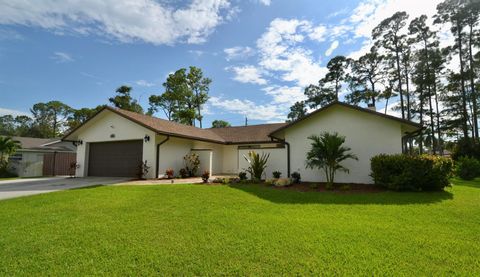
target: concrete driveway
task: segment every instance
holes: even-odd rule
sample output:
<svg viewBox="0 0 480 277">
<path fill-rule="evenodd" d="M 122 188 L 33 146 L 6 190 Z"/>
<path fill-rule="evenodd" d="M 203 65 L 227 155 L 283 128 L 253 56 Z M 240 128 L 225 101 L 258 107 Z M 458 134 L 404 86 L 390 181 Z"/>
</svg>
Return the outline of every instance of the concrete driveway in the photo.
<svg viewBox="0 0 480 277">
<path fill-rule="evenodd" d="M 92 177 L 78 178 L 56 177 L 51 178 L 21 179 L 0 181 L 0 200 L 18 197 L 51 192 L 56 191 L 99 185 L 106 185 L 124 182 L 131 180 L 131 178 L 119 177 Z"/>
</svg>

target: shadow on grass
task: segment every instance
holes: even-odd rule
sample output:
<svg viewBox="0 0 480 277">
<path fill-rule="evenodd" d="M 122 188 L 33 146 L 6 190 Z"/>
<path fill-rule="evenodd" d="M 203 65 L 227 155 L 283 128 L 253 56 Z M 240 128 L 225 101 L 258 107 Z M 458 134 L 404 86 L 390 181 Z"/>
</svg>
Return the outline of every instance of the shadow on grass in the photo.
<svg viewBox="0 0 480 277">
<path fill-rule="evenodd" d="M 260 185 L 249 185 L 240 184 L 236 185 L 230 185 L 231 188 L 237 189 L 256 196 L 260 198 L 274 203 L 287 204 L 340 204 L 344 205 L 353 204 L 370 204 L 393 205 L 423 204 L 438 203 L 444 201 L 453 199 L 453 194 L 447 191 L 435 192 L 395 192 L 391 191 L 368 193 L 347 193 L 325 192 L 303 192 L 288 190 L 280 190 Z"/>
</svg>

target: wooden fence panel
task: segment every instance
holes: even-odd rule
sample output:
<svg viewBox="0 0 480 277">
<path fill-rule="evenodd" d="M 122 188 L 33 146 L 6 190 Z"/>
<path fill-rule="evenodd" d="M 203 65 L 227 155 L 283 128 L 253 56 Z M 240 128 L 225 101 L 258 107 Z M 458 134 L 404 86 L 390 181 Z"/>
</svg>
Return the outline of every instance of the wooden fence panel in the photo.
<svg viewBox="0 0 480 277">
<path fill-rule="evenodd" d="M 76 153 L 45 153 L 43 161 L 43 176 L 68 175 L 74 175 L 74 170 L 76 169 L 71 169 L 71 164 L 76 162 Z"/>
</svg>

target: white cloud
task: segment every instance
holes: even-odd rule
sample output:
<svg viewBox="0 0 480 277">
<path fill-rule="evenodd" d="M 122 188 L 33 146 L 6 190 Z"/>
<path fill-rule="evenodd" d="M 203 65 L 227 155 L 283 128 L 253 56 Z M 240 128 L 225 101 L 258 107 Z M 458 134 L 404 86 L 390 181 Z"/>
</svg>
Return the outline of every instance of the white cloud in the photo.
<svg viewBox="0 0 480 277">
<path fill-rule="evenodd" d="M 174 7 L 164 1 L 145 0 L 141 1 L 115 0 L 106 0 L 102 1 L 92 0 L 79 1 L 73 0 L 65 0 L 61 1 L 49 0 L 40 1 L 32 0 L 18 1 L 0 0 L 0 24 L 15 25 L 36 26 L 50 30 L 60 34 L 65 33 L 76 33 L 84 35 L 92 34 L 99 35 L 125 42 L 143 41 L 154 44 L 173 44 L 177 42 L 196 43 L 203 43 L 216 27 L 236 13 L 238 9 L 230 4 L 229 0 L 191 0 L 188 4 L 181 7 Z"/>
<path fill-rule="evenodd" d="M 360 3 L 354 10 L 348 21 L 354 25 L 354 34 L 358 37 L 364 37 L 369 38 L 371 35 L 372 29 L 378 25 L 381 21 L 399 11 L 406 11 L 410 16 L 410 20 L 423 14 L 424 14 L 430 17 L 436 13 L 436 6 L 444 0 L 367 0 Z"/>
<path fill-rule="evenodd" d="M 325 56 L 330 56 L 333 52 L 339 45 L 339 41 L 337 40 L 336 40 L 332 42 L 330 46 L 325 52 Z"/>
<path fill-rule="evenodd" d="M 325 68 L 320 65 L 320 61 L 314 59 L 312 51 L 304 48 L 301 44 L 312 32 L 311 22 L 303 20 L 302 21 L 295 19 L 288 20 L 277 18 L 271 22 L 265 33 L 257 41 L 257 45 L 261 58 L 259 64 L 266 70 L 280 73 L 282 81 L 294 82 L 299 86 L 306 86 L 312 83 L 316 83 L 325 73 Z"/>
<path fill-rule="evenodd" d="M 235 73 L 234 80 L 244 83 L 249 83 L 263 85 L 267 84 L 267 80 L 262 77 L 262 73 L 261 70 L 251 65 L 247 65 L 243 66 L 239 66 L 229 67 L 225 69 L 230 70 Z"/>
<path fill-rule="evenodd" d="M 224 49 L 224 53 L 226 54 L 226 59 L 227 61 L 244 59 L 252 56 L 255 54 L 255 50 L 250 47 L 234 46 L 236 47 L 228 48 Z"/>
<path fill-rule="evenodd" d="M 309 38 L 316 41 L 321 42 L 325 41 L 328 36 L 327 30 L 328 30 L 326 26 L 324 25 L 319 25 L 319 26 L 312 28 L 310 33 L 308 34 Z"/>
<path fill-rule="evenodd" d="M 290 86 L 270 86 L 262 89 L 268 95 L 272 96 L 274 104 L 286 104 L 286 110 L 293 102 L 305 100 L 305 96 L 303 92 L 303 88 L 298 86 L 288 87 Z"/>
<path fill-rule="evenodd" d="M 252 101 L 248 100 L 234 99 L 224 99 L 221 97 L 210 97 L 209 101 L 208 103 L 213 107 L 221 109 L 228 112 L 240 114 L 246 116 L 251 120 L 274 121 L 284 121 L 286 118 L 283 110 L 279 109 L 277 105 L 267 104 L 268 105 L 257 104 Z"/>
<path fill-rule="evenodd" d="M 50 57 L 58 63 L 65 63 L 72 62 L 74 61 L 73 57 L 69 54 L 65 52 L 54 52 L 52 57 Z"/>
<path fill-rule="evenodd" d="M 0 106 L 0 116 L 7 115 L 11 115 L 15 117 L 21 115 L 25 115 L 30 116 L 30 114 L 29 113 L 17 110 L 10 109 L 6 108 L 1 108 Z"/>
<path fill-rule="evenodd" d="M 271 4 L 271 0 L 257 0 L 259 3 L 265 5 L 265 6 L 269 6 Z"/>
<path fill-rule="evenodd" d="M 155 85 L 154 83 L 149 82 L 145 80 L 138 80 L 134 82 L 136 83 L 136 84 L 143 87 L 151 87 Z"/>
</svg>

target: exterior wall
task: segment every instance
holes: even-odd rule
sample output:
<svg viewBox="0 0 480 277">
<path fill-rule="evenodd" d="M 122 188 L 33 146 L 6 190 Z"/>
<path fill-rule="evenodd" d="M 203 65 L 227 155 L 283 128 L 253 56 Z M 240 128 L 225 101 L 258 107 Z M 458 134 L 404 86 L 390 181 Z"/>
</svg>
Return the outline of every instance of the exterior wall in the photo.
<svg viewBox="0 0 480 277">
<path fill-rule="evenodd" d="M 213 151 L 209 150 L 192 150 L 191 153 L 196 153 L 199 157 L 200 165 L 198 170 L 197 173 L 199 175 L 203 174 L 203 172 L 208 171 L 211 175 L 212 173 L 212 172 Z"/>
<path fill-rule="evenodd" d="M 212 174 L 219 174 L 224 173 L 223 170 L 223 164 L 224 160 L 223 157 L 223 152 L 224 148 L 223 145 L 214 143 L 210 143 L 199 141 L 193 141 L 193 149 L 196 150 L 203 150 L 196 153 L 205 152 L 205 150 L 210 150 L 211 154 L 211 170 L 209 170 Z M 205 166 L 205 167 L 201 164 L 202 171 L 207 170 L 208 166 Z"/>
<path fill-rule="evenodd" d="M 236 145 L 224 145 L 223 147 L 223 151 L 222 160 L 223 160 L 221 173 L 228 174 L 238 174 L 239 170 L 238 157 L 238 146 Z"/>
<path fill-rule="evenodd" d="M 244 155 L 248 157 L 248 151 L 254 151 L 260 154 L 263 153 L 270 154 L 264 174 L 263 178 L 272 178 L 273 176 L 272 171 L 279 171 L 282 173 L 282 177 L 287 177 L 288 172 L 287 171 L 287 159 L 286 148 L 265 148 L 261 149 L 238 149 L 238 167 L 239 171 L 245 171 L 249 166 L 248 162 L 245 160 Z"/>
<path fill-rule="evenodd" d="M 390 154 L 401 153 L 401 139 L 402 135 L 400 123 L 373 115 L 339 106 L 333 106 L 328 109 L 294 125 L 284 131 L 283 135 L 286 141 L 290 143 L 291 161 L 291 172 L 296 171 L 300 173 L 303 181 L 317 182 L 326 180 L 323 171 L 315 169 L 316 170 L 305 169 L 305 161 L 306 153 L 309 151 L 311 142 L 307 137 L 313 134 L 318 135 L 322 132 L 336 132 L 346 137 L 345 145 L 351 148 L 351 150 L 359 159 L 358 161 L 350 160 L 343 162 L 344 166 L 350 170 L 350 174 L 341 172 L 337 172 L 335 182 L 344 183 L 371 183 L 373 182 L 370 176 L 370 158 L 380 153 Z"/>
<path fill-rule="evenodd" d="M 149 142 L 144 142 L 143 151 L 143 156 L 142 160 L 146 160 L 148 165 L 151 166 L 148 176 L 148 178 L 153 178 L 155 173 L 155 157 L 156 153 L 155 144 L 155 134 L 154 132 L 116 114 L 109 111 L 104 111 L 77 131 L 77 140 L 82 140 L 84 144 L 77 146 L 77 162 L 80 166 L 76 172 L 76 176 L 83 177 L 88 175 L 88 159 L 89 143 L 96 142 L 107 142 L 144 139 L 145 135 L 147 135 L 151 138 Z"/>
<path fill-rule="evenodd" d="M 183 157 L 191 151 L 193 144 L 191 140 L 170 137 L 170 139 L 161 145 L 159 151 L 159 177 L 162 177 L 165 173 L 167 169 L 173 169 L 175 176 L 178 176 L 180 169 L 184 168 L 184 164 Z M 157 144 L 161 142 L 166 139 L 166 136 L 157 136 L 156 142 Z M 153 152 L 152 150 L 153 155 L 156 155 L 156 150 L 155 148 Z M 156 169 L 151 169 L 154 171 Z"/>
<path fill-rule="evenodd" d="M 34 152 L 18 151 L 10 160 L 10 167 L 14 173 L 15 173 L 20 177 L 37 177 L 43 175 L 43 159 L 44 153 L 40 152 Z"/>
</svg>

